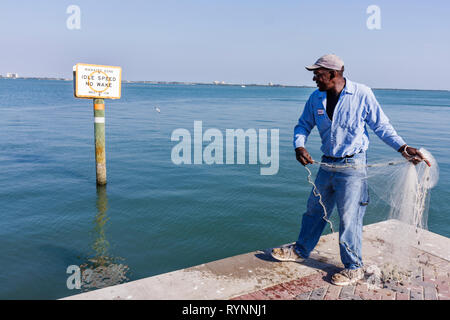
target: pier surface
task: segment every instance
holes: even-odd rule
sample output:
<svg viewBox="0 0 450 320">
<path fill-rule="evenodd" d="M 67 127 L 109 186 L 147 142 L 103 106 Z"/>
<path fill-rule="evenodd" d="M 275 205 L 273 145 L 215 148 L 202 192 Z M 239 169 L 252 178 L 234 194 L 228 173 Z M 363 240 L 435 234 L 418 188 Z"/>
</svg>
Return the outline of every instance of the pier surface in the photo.
<svg viewBox="0 0 450 320">
<path fill-rule="evenodd" d="M 141 299 L 164 300 L 256 300 L 279 299 L 288 300 L 292 299 L 309 300 L 448 300 L 450 296 L 449 286 L 450 282 L 450 239 L 424 230 L 419 230 L 417 236 L 420 241 L 413 243 L 402 253 L 409 256 L 409 269 L 412 273 L 403 281 L 384 281 L 380 284 L 373 282 L 374 276 L 367 273 L 365 278 L 354 285 L 343 287 L 332 285 L 330 281 L 332 275 L 343 268 L 339 257 L 338 237 L 336 233 L 323 236 L 308 260 L 303 263 L 289 262 L 278 262 L 269 255 L 271 248 L 231 257 L 188 268 L 67 297 L 63 300 L 96 300 L 111 299 L 118 300 Z M 390 220 L 363 227 L 363 259 L 366 267 L 376 266 L 383 271 L 383 265 L 394 265 L 391 261 L 395 249 L 392 245 L 390 236 L 409 227 L 395 220 Z"/>
</svg>

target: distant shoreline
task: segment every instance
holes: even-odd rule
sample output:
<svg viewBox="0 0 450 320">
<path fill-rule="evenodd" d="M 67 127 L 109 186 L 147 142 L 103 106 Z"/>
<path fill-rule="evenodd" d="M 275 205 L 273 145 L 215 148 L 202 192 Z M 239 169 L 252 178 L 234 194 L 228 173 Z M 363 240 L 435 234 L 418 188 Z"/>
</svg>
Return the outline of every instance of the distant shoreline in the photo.
<svg viewBox="0 0 450 320">
<path fill-rule="evenodd" d="M 261 87 L 274 87 L 297 88 L 316 88 L 315 86 L 297 85 L 271 84 L 239 83 L 209 82 L 194 82 L 172 81 L 156 81 L 142 80 L 138 81 L 130 80 L 122 80 L 122 83 L 154 84 L 163 85 L 203 85 L 220 86 Z M 9 80 L 41 80 L 64 81 L 73 81 L 73 79 L 52 77 L 22 77 L 12 78 L 4 77 L 0 76 L 0 80 L 6 79 Z M 420 89 L 398 88 L 376 88 L 372 87 L 373 90 L 394 90 L 417 91 L 442 91 L 446 92 L 450 91 L 450 89 Z"/>
</svg>

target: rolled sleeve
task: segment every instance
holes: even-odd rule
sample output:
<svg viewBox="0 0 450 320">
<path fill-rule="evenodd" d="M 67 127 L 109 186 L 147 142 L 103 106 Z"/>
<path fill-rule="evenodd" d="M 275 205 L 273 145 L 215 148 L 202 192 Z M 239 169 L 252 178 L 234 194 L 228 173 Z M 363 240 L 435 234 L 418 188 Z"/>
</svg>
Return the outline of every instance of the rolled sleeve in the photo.
<svg viewBox="0 0 450 320">
<path fill-rule="evenodd" d="M 314 115 L 312 109 L 311 96 L 306 103 L 302 113 L 297 124 L 294 129 L 294 136 L 293 143 L 295 149 L 299 147 L 304 147 L 307 141 L 308 136 L 315 125 Z"/>
</svg>

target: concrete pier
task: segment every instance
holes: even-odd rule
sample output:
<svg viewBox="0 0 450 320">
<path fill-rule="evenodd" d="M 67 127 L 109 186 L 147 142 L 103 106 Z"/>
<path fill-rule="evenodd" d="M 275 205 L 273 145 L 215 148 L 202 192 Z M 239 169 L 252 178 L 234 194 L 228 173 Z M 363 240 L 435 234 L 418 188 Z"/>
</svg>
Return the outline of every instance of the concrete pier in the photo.
<svg viewBox="0 0 450 320">
<path fill-rule="evenodd" d="M 424 230 L 419 230 L 417 234 L 419 241 L 409 244 L 402 254 L 407 254 L 410 258 L 410 269 L 412 273 L 405 282 L 386 282 L 377 286 L 371 282 L 372 277 L 366 274 L 366 278 L 351 286 L 345 287 L 334 286 L 330 283 L 331 275 L 343 268 L 339 256 L 338 237 L 336 233 L 323 236 L 308 260 L 303 263 L 275 261 L 269 254 L 271 248 L 240 255 L 184 269 L 64 298 L 70 300 L 101 300 L 105 299 L 126 300 L 130 299 L 175 300 L 230 300 L 296 299 L 309 300 L 448 300 L 450 296 L 449 288 L 450 256 L 450 239 Z M 366 268 L 370 266 L 380 266 L 391 261 L 393 250 L 391 235 L 398 234 L 398 230 L 406 231 L 410 227 L 395 220 L 390 220 L 365 226 L 363 233 L 363 257 Z"/>
</svg>

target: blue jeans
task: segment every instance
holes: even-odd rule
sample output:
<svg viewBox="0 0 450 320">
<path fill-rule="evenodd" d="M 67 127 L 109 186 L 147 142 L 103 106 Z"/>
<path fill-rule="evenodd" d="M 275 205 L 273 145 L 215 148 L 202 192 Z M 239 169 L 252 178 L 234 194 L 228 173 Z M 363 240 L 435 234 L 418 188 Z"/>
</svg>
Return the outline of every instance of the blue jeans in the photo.
<svg viewBox="0 0 450 320">
<path fill-rule="evenodd" d="M 341 260 L 345 268 L 352 269 L 356 269 L 363 266 L 362 257 L 362 236 L 363 218 L 369 199 L 367 180 L 367 173 L 366 169 L 363 165 L 367 164 L 365 152 L 361 152 L 350 158 L 339 159 L 322 156 L 322 162 L 338 165 L 350 164 L 363 166 L 358 169 L 350 168 L 335 170 L 326 168 L 321 166 L 317 174 L 315 184 L 322 197 L 322 201 L 324 204 L 329 218 L 336 204 L 340 220 L 339 229 L 339 243 Z M 324 214 L 323 208 L 319 202 L 319 198 L 311 191 L 307 205 L 307 209 L 303 216 L 301 228 L 296 245 L 297 252 L 304 258 L 308 258 L 311 252 L 317 244 L 322 233 L 327 223 L 323 218 Z"/>
</svg>

